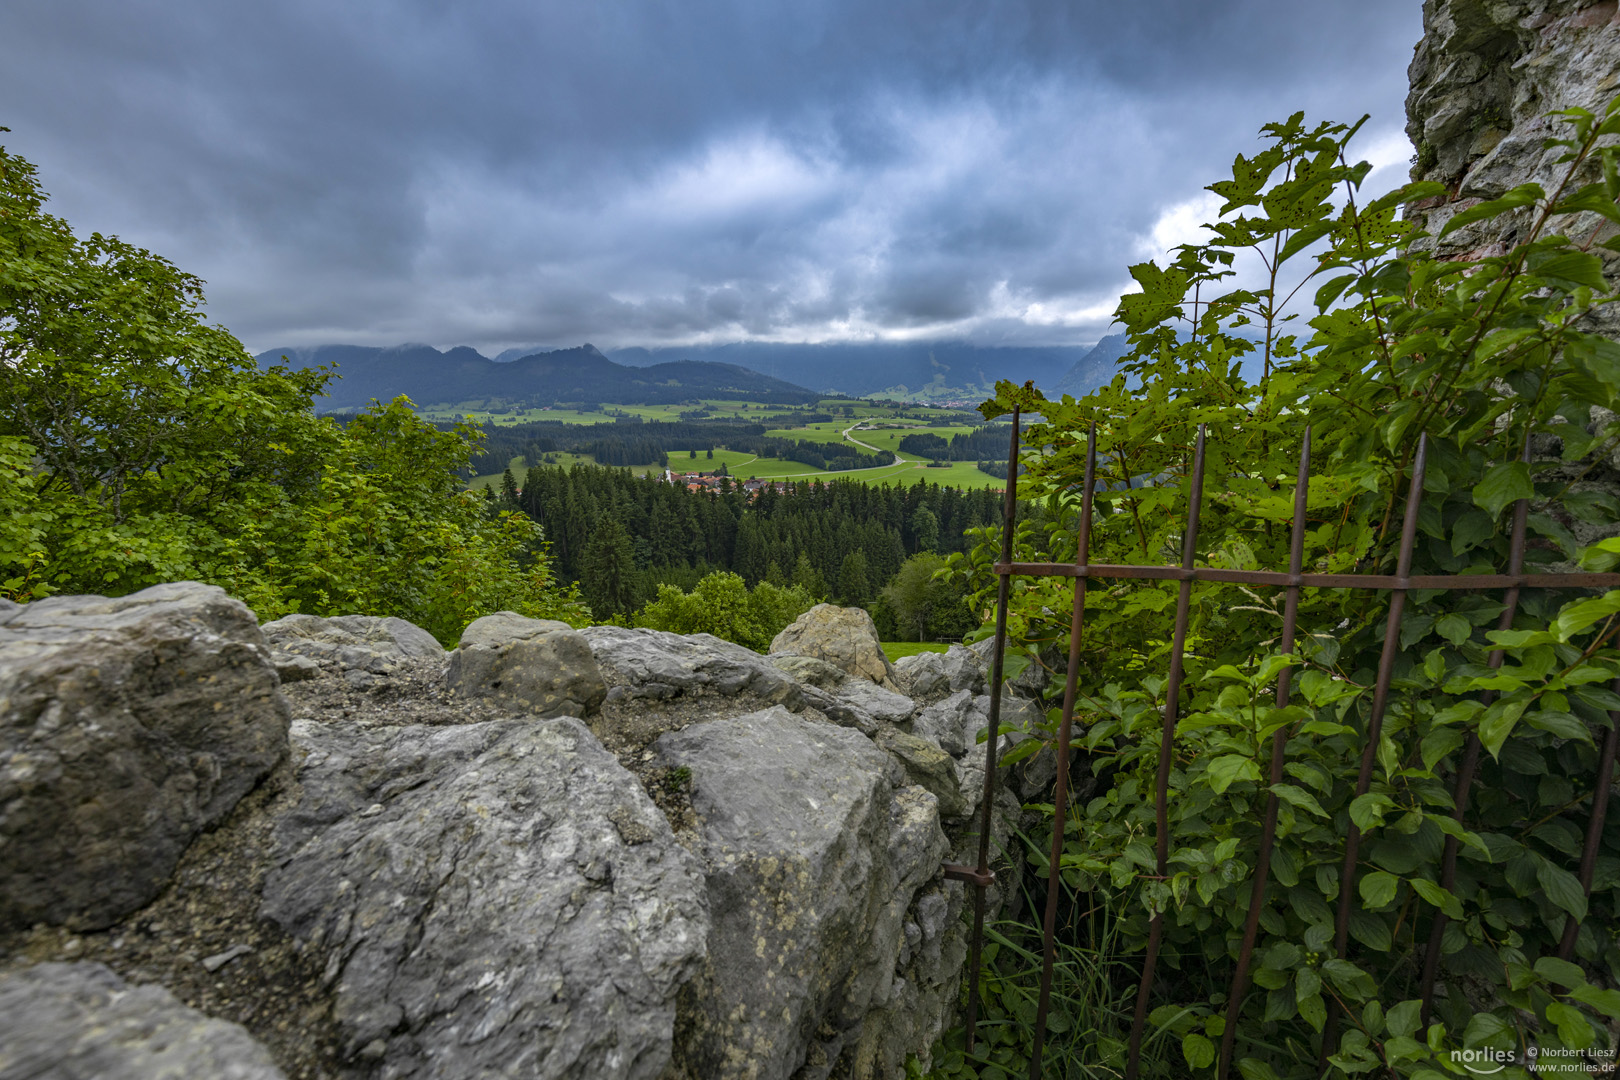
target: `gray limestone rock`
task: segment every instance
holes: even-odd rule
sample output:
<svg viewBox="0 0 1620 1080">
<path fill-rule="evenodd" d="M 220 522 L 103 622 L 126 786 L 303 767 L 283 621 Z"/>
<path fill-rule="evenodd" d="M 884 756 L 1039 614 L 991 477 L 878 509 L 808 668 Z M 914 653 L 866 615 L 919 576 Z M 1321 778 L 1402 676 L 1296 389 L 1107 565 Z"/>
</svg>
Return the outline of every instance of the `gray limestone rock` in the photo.
<svg viewBox="0 0 1620 1080">
<path fill-rule="evenodd" d="M 977 711 L 975 694 L 971 690 L 963 689 L 923 709 L 912 722 L 912 733 L 929 740 L 952 757 L 960 757 L 973 745 L 978 730 L 987 724 L 988 716 Z"/>
<path fill-rule="evenodd" d="M 218 587 L 186 582 L 160 585 L 118 599 L 62 595 L 8 610 L 0 630 L 0 928 L 47 922 L 90 928 L 105 926 L 155 897 L 193 836 L 221 819 L 286 754 L 289 713 L 253 613 Z"/>
<path fill-rule="evenodd" d="M 322 674 L 322 669 L 317 662 L 304 655 L 273 649 L 269 652 L 271 663 L 283 684 L 303 681 L 318 677 Z"/>
<path fill-rule="evenodd" d="M 928 702 L 965 690 L 976 694 L 985 693 L 987 686 L 987 670 L 981 657 L 971 649 L 960 645 L 951 645 L 945 653 L 917 653 L 894 662 L 896 677 L 901 690 L 913 698 Z"/>
<path fill-rule="evenodd" d="M 509 612 L 501 612 L 477 619 L 467 627 L 451 656 L 445 677 L 447 688 L 461 697 L 495 699 L 542 717 L 559 716 L 583 717 L 595 711 L 606 697 L 607 687 L 590 645 L 580 632 L 560 621 L 531 619 Z"/>
<path fill-rule="evenodd" d="M 1548 137 L 1570 137 L 1551 111 L 1577 105 L 1598 112 L 1620 91 L 1620 17 L 1612 0 L 1424 0 L 1424 34 L 1408 70 L 1407 131 L 1418 153 L 1413 177 L 1443 183 L 1449 192 L 1409 207 L 1406 216 L 1435 235 L 1454 214 L 1532 180 L 1553 191 L 1566 168 L 1558 162 L 1564 148 L 1543 146 Z M 1469 259 L 1503 253 L 1522 236 L 1534 210 L 1529 209 L 1462 227 L 1438 245 L 1439 255 Z M 1550 222 L 1604 260 L 1612 279 L 1620 256 L 1601 245 L 1619 230 L 1591 211 Z M 1620 335 L 1620 312 L 1594 310 L 1586 325 L 1612 337 Z M 1423 238 L 1415 248 L 1436 248 L 1437 241 Z M 1598 178 L 1595 165 L 1579 183 Z"/>
<path fill-rule="evenodd" d="M 44 963 L 0 978 L 0 1080 L 281 1080 L 284 1076 L 263 1046 L 237 1024 L 210 1017 L 180 1003 L 168 990 L 156 985 L 132 986 L 99 963 Z"/>
<path fill-rule="evenodd" d="M 782 653 L 770 655 L 766 659 L 769 664 L 803 684 L 827 691 L 834 691 L 849 680 L 849 675 L 843 670 L 824 660 L 813 657 Z"/>
<path fill-rule="evenodd" d="M 905 984 L 929 985 L 901 961 L 908 939 L 904 928 L 920 888 L 935 881 L 947 847 L 933 794 L 904 783 L 898 767 L 860 733 L 807 720 L 778 707 L 736 718 L 706 722 L 663 735 L 654 746 L 663 765 L 690 769 L 692 806 L 700 822 L 711 915 L 710 976 L 693 998 L 676 1059 L 692 1077 L 762 1080 L 822 1080 L 838 1066 L 852 1076 L 897 1076 L 908 1052 L 924 1052 L 939 1029 L 911 1030 L 889 1013 Z M 955 1000 L 954 974 L 937 973 L 929 998 Z"/>
<path fill-rule="evenodd" d="M 897 690 L 893 669 L 883 652 L 872 618 L 864 609 L 838 607 L 828 604 L 818 604 L 779 633 L 771 642 L 770 653 L 813 657 L 827 662 L 850 675 L 864 678 L 892 691 Z"/>
<path fill-rule="evenodd" d="M 985 744 L 978 739 L 979 733 L 988 730 L 990 702 L 988 694 L 968 699 L 957 695 L 930 708 L 913 725 L 913 731 L 926 737 L 949 737 L 951 724 L 959 724 L 961 751 L 956 757 L 962 794 L 970 805 L 970 813 L 976 811 L 981 803 L 984 780 Z M 1043 749 L 1032 756 L 998 773 L 999 783 L 1017 799 L 1029 800 L 1038 797 L 1055 777 L 1054 757 L 1051 749 Z M 1037 703 L 1005 693 L 1002 698 L 1000 724 L 1016 729 L 1001 736 L 997 746 L 998 762 L 1010 749 L 1033 736 L 1026 734 L 1044 721 L 1044 715 Z"/>
<path fill-rule="evenodd" d="M 800 708 L 804 697 L 796 680 L 767 662 L 766 658 L 744 647 L 707 634 L 685 636 L 656 630 L 598 626 L 582 631 L 617 700 L 624 697 L 660 700 L 695 693 L 712 693 L 729 696 L 748 691 L 772 703 Z"/>
<path fill-rule="evenodd" d="M 883 724 L 901 724 L 909 720 L 916 709 L 916 703 L 907 696 L 887 689 L 863 679 L 850 677 L 833 693 L 839 700 L 849 706 L 861 710 Z"/>
<path fill-rule="evenodd" d="M 317 664 L 331 665 L 340 671 L 355 669 L 374 675 L 388 675 L 402 660 L 443 657 L 445 649 L 426 630 L 400 618 L 351 615 L 324 618 L 305 614 L 294 614 L 264 624 L 261 628 L 267 642 L 279 652 L 304 657 Z"/>
<path fill-rule="evenodd" d="M 962 792 L 955 760 L 927 738 L 886 727 L 878 733 L 875 743 L 898 761 L 911 781 L 933 794 L 938 800 L 940 817 L 959 820 L 970 812 L 970 807 Z"/>
<path fill-rule="evenodd" d="M 402 1078 L 511 1075 L 655 1080 L 669 1061 L 677 993 L 703 958 L 708 926 L 703 876 L 638 783 L 577 720 L 524 718 L 446 727 L 365 728 L 298 722 L 293 739 L 307 754 L 299 768 L 300 802 L 277 825 L 277 859 L 265 881 L 261 912 L 324 957 L 346 1053 L 375 1057 L 379 1075 Z"/>
</svg>

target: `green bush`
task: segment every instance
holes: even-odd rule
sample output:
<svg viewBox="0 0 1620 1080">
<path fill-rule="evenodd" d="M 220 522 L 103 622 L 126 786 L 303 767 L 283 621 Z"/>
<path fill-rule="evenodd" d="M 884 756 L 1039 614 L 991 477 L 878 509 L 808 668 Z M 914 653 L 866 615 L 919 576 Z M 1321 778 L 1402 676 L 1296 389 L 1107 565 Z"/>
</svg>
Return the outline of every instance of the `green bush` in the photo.
<svg viewBox="0 0 1620 1080">
<path fill-rule="evenodd" d="M 1391 697 L 1367 795 L 1354 796 L 1389 597 L 1369 590 L 1306 590 L 1296 655 L 1278 656 L 1281 592 L 1207 583 L 1194 588 L 1171 788 L 1168 875 L 1156 874 L 1154 791 L 1177 586 L 1164 581 L 1095 582 L 1088 594 L 1076 734 L 1097 783 L 1063 821 L 1064 939 L 1087 942 L 1085 912 L 1115 912 L 1107 932 L 1125 951 L 1142 948 L 1153 911 L 1166 922 L 1149 1032 L 1167 1049 L 1144 1060 L 1143 1076 L 1207 1075 L 1214 1069 L 1267 797 L 1279 799 L 1279 826 L 1250 990 L 1235 1024 L 1236 1068 L 1246 1079 L 1315 1077 L 1329 1011 L 1341 1013 L 1330 1075 L 1466 1076 L 1453 1050 L 1603 1048 L 1619 1016 L 1620 820 L 1608 818 L 1589 901 L 1574 874 L 1597 778 L 1597 746 L 1620 699 L 1607 688 L 1620 673 L 1620 596 L 1526 590 L 1511 629 L 1499 632 L 1500 592 L 1411 592 Z M 1580 548 L 1576 525 L 1612 526 L 1620 516 L 1612 491 L 1587 482 L 1620 440 L 1620 345 L 1590 331 L 1592 316 L 1616 298 L 1593 246 L 1617 249 L 1620 113 L 1563 112 L 1565 180 L 1551 193 L 1529 184 L 1455 214 L 1441 231 L 1507 215 L 1519 241 L 1504 254 L 1449 261 L 1418 251 L 1399 207 L 1443 192 L 1417 183 L 1362 205 L 1356 191 L 1369 166 L 1345 156 L 1352 129 L 1292 120 L 1263 129 L 1269 145 L 1210 188 L 1225 200 L 1212 243 L 1180 247 L 1169 265 L 1131 268 L 1142 289 L 1119 303 L 1134 350 L 1114 383 L 1076 401 L 1001 384 L 986 419 L 1021 405 L 1042 415 L 1025 440 L 1023 493 L 1037 502 L 1018 530 L 1016 559 L 1072 560 L 1087 427 L 1097 424 L 1100 479 L 1091 560 L 1158 565 L 1178 561 L 1196 427 L 1208 425 L 1208 465 L 1197 561 L 1215 567 L 1285 569 L 1298 452 L 1308 427 L 1314 448 L 1304 565 L 1321 572 L 1391 573 L 1417 439 L 1430 447 L 1413 574 L 1501 572 L 1515 499 L 1531 500 L 1529 572 L 1575 562 L 1600 570 L 1620 563 L 1620 540 Z M 1069 581 L 1015 578 L 1009 627 L 1018 654 L 1035 660 L 1068 652 Z M 1345 835 L 1352 823 L 1363 831 L 1344 960 L 1332 947 Z M 1435 912 L 1447 911 L 1435 1015 L 1425 1025 L 1416 998 Z M 1452 779 L 1470 735 L 1486 750 L 1466 815 L 1453 821 Z M 1022 1059 L 1005 1045 L 1000 1060 L 950 1059 L 941 1075 L 1021 1076 Z M 990 600 L 995 537 L 953 565 Z M 1257 289 L 1222 285 L 1239 257 L 1265 268 Z M 1267 785 L 1272 734 L 1287 732 L 1284 783 Z M 1028 866 L 1044 878 L 1052 823 L 1028 845 Z M 1293 703 L 1280 710 L 1271 698 L 1278 670 L 1293 664 Z M 1568 918 L 1581 920 L 1573 965 L 1554 956 Z M 1438 885 L 1446 839 L 1461 845 L 1453 889 Z M 988 984 L 1005 986 L 1010 969 L 991 967 Z M 1493 647 L 1507 651 L 1499 673 L 1486 664 Z M 1028 1026 L 1034 1012 L 1002 1006 Z M 1542 457 L 1519 461 L 1527 440 Z"/>
<path fill-rule="evenodd" d="M 672 585 L 659 584 L 657 597 L 636 615 L 636 626 L 682 634 L 707 633 L 764 653 L 778 633 L 817 603 L 801 586 L 780 587 L 763 580 L 750 591 L 739 574 L 717 571 L 704 577 L 689 594 Z"/>
</svg>

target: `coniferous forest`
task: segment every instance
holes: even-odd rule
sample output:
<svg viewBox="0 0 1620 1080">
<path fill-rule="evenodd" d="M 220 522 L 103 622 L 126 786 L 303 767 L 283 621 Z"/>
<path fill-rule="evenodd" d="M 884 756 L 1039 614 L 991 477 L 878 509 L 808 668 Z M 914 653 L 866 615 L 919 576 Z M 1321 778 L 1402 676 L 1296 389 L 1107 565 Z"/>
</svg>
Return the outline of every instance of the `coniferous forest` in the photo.
<svg viewBox="0 0 1620 1080">
<path fill-rule="evenodd" d="M 920 482 L 908 487 L 867 484 L 856 480 L 802 481 L 781 490 L 769 486 L 752 497 L 737 487 L 715 495 L 609 468 L 581 465 L 570 468 L 530 468 L 515 501 L 519 507 L 545 529 L 557 573 L 565 580 L 590 579 L 592 566 L 605 560 L 627 563 L 609 576 L 631 582 L 624 604 L 633 608 L 653 598 L 660 583 L 689 589 L 712 571 L 734 571 L 749 587 L 764 581 L 777 585 L 800 585 L 816 599 L 834 598 L 849 604 L 872 605 L 908 558 L 924 553 L 944 555 L 971 549 L 977 538 L 968 531 L 1001 522 L 1001 493 L 990 489 L 966 490 Z"/>
</svg>

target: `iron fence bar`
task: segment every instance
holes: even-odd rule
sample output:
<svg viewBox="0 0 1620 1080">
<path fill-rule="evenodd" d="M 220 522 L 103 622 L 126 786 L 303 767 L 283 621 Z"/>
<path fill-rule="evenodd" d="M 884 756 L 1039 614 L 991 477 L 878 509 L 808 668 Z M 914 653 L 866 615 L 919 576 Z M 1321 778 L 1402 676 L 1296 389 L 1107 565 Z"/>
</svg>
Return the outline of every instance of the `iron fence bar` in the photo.
<svg viewBox="0 0 1620 1080">
<path fill-rule="evenodd" d="M 1218 1080 L 1226 1080 L 1230 1069 L 1237 1025 L 1248 987 L 1248 973 L 1257 936 L 1277 827 L 1280 800 L 1273 790 L 1268 790 L 1265 815 L 1255 867 L 1249 907 L 1229 995 L 1226 1022 L 1222 1034 L 1217 1074 Z M 1302 569 L 1308 495 L 1310 454 L 1310 431 L 1308 426 L 1304 435 L 1296 483 L 1290 543 L 1290 575 L 1298 577 Z M 1289 585 L 1286 595 L 1280 652 L 1285 656 L 1293 653 L 1301 585 Z M 1284 727 L 1273 733 L 1268 774 L 1271 789 L 1282 782 L 1288 728 Z M 1290 699 L 1292 664 L 1279 671 L 1274 699 L 1278 708 L 1287 708 Z"/>
<path fill-rule="evenodd" d="M 1043 966 L 1029 1076 L 1031 1080 L 1040 1080 L 1046 1023 L 1049 1012 L 1052 978 L 1055 959 L 1055 928 L 1063 842 L 1066 829 L 1067 789 L 1073 713 L 1077 696 L 1079 660 L 1084 621 L 1087 581 L 1083 575 L 1074 579 L 1067 672 L 1055 759 L 1056 771 L 1052 841 L 1049 854 L 1047 892 L 1043 926 Z M 1075 563 L 1083 567 L 1088 561 L 1096 459 L 1096 426 L 1093 421 L 1089 430 Z"/>
<path fill-rule="evenodd" d="M 1002 575 L 1174 580 L 1286 587 L 1415 590 L 1479 590 L 1517 588 L 1620 588 L 1620 573 L 1607 573 L 1412 575 L 1289 573 L 1205 567 L 1115 565 L 1096 563 L 1083 568 L 1064 563 L 1005 562 L 994 565 L 993 572 Z"/>
<path fill-rule="evenodd" d="M 1168 790 L 1183 668 L 1183 659 L 1193 578 L 1182 577 L 1179 591 L 1162 728 L 1156 787 L 1156 874 L 1162 880 L 1168 876 L 1169 837 L 1168 812 Z M 1138 990 L 1129 1046 L 1125 1080 L 1135 1080 L 1139 1069 L 1140 1048 L 1163 927 L 1163 913 L 1156 910 L 1151 919 L 1142 975 Z M 1201 507 L 1205 462 L 1206 427 L 1200 424 L 1195 448 L 1182 555 L 1183 568 L 1191 570 L 1196 556 L 1196 544 Z"/>
<path fill-rule="evenodd" d="M 1579 872 L 1579 880 L 1584 894 L 1589 900 L 1595 872 L 1595 863 L 1602 836 L 1607 805 L 1613 780 L 1617 746 L 1620 741 L 1620 712 L 1610 711 L 1610 726 L 1603 743 L 1598 770 L 1598 783 L 1593 793 L 1593 804 L 1583 849 Z M 1566 919 L 1557 954 L 1560 959 L 1568 960 L 1572 955 L 1581 922 L 1570 913 Z M 1620 678 L 1610 685 L 1613 692 L 1620 693 Z"/>
<path fill-rule="evenodd" d="M 1010 578 L 1002 575 L 998 581 L 997 612 L 992 663 L 985 771 L 982 793 L 982 809 L 977 866 L 971 869 L 949 865 L 944 869 L 947 877 L 966 881 L 974 887 L 974 918 L 969 961 L 970 982 L 968 1004 L 966 1048 L 971 1053 L 975 1047 L 977 1002 L 986 888 L 994 879 L 988 864 L 993 819 L 1002 686 Z M 1001 553 L 1003 562 L 1010 562 L 1015 529 L 1020 407 L 1014 405 L 1012 417 Z"/>
<path fill-rule="evenodd" d="M 1420 987 L 1420 1021 L 1426 1029 L 1431 1019 L 1434 985 L 1438 975 L 1443 937 L 1450 918 L 1443 910 L 1437 908 L 1432 920 Z M 1469 731 L 1453 791 L 1453 820 L 1462 826 L 1477 768 L 1481 746 L 1477 731 Z M 1515 502 L 1509 554 L 1509 576 L 1520 575 L 1524 558 L 1528 511 L 1528 499 L 1520 499 Z M 1447 835 L 1444 844 L 1439 885 L 1448 892 L 1453 889 L 1459 845 L 1456 837 Z M 1502 631 L 1511 630 L 1519 602 L 1520 586 L 1514 585 L 1504 595 L 1504 608 L 1496 629 Z M 1489 654 L 1488 665 L 1491 671 L 1499 670 L 1505 658 L 1505 650 L 1496 647 Z M 1481 697 L 1487 708 L 1497 697 L 1495 690 L 1486 690 Z M 1527 463 L 1531 459 L 1528 433 L 1520 459 Z"/>
<path fill-rule="evenodd" d="M 1397 588 L 1392 593 L 1383 644 L 1354 799 L 1367 794 L 1377 753 L 1399 641 L 1406 596 L 1406 590 Z M 1397 578 L 1408 579 L 1422 497 L 1427 446 L 1426 434 L 1420 437 L 1413 467 L 1397 560 Z M 1348 823 L 1345 854 L 1340 877 L 1340 890 L 1334 937 L 1335 956 L 1342 960 L 1346 957 L 1348 941 L 1348 921 L 1352 903 L 1361 832 L 1352 818 Z M 1337 1046 L 1338 1013 L 1337 998 L 1330 998 L 1318 1065 L 1324 1068 L 1332 1048 Z"/>
</svg>

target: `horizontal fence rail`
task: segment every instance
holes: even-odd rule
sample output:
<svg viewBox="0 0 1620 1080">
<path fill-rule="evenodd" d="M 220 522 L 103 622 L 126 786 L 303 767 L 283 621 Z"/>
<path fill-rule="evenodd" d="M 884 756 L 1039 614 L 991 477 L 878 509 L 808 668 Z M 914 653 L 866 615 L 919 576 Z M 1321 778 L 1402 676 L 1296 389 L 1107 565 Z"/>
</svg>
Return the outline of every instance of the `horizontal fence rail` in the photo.
<svg viewBox="0 0 1620 1080">
<path fill-rule="evenodd" d="M 1089 559 L 1096 481 L 1096 427 L 1089 431 L 1074 563 L 1013 561 L 1020 428 L 1018 409 L 1013 411 L 1000 559 L 992 568 L 998 580 L 989 726 L 977 866 L 947 864 L 945 875 L 975 887 L 966 1024 L 968 1053 L 973 1053 L 986 889 L 996 882 L 989 860 L 1010 579 L 1015 576 L 1063 577 L 1074 580 L 1067 673 L 1057 738 L 1053 825 L 1043 926 L 1043 964 L 1029 1076 L 1040 1080 L 1055 954 L 1055 927 L 1064 825 L 1067 813 L 1069 760 L 1087 589 L 1089 580 L 1165 580 L 1179 583 L 1155 789 L 1155 864 L 1158 878 L 1168 877 L 1168 787 L 1180 702 L 1191 587 L 1196 583 L 1253 585 L 1286 589 L 1281 654 L 1294 652 L 1299 594 L 1305 588 L 1387 590 L 1391 593 L 1384 640 L 1361 755 L 1356 794 L 1368 791 L 1392 681 L 1407 593 L 1426 590 L 1506 590 L 1499 629 L 1510 629 L 1522 589 L 1569 588 L 1620 588 L 1620 573 L 1523 573 L 1528 500 L 1515 503 L 1507 574 L 1410 575 L 1428 448 L 1422 436 L 1412 466 L 1394 574 L 1304 573 L 1302 567 L 1310 468 L 1310 437 L 1303 439 L 1295 491 L 1288 572 L 1197 567 L 1196 552 L 1206 454 L 1206 430 L 1200 426 L 1194 447 L 1180 566 L 1094 564 Z M 1228 1078 L 1268 881 L 1278 822 L 1278 796 L 1268 792 L 1248 912 L 1230 990 L 1216 1073 L 1220 1080 Z M 1579 882 L 1589 897 L 1620 737 L 1620 713 L 1611 713 L 1580 865 Z M 1136 1080 L 1162 933 L 1163 911 L 1151 917 L 1127 1054 L 1125 1079 Z M 1334 931 L 1334 954 L 1344 959 L 1361 833 L 1352 821 L 1347 832 Z M 1431 1007 L 1446 916 L 1437 909 L 1425 953 L 1421 995 L 1425 1024 Z M 1480 744 L 1471 733 L 1456 774 L 1454 817 L 1461 822 L 1477 772 Z M 1284 727 L 1273 734 L 1269 765 L 1270 784 L 1281 783 L 1289 732 Z M 1321 1040 L 1319 1071 L 1337 1047 L 1338 1014 L 1331 1006 Z M 1442 856 L 1441 885 L 1449 891 L 1456 871 L 1457 841 L 1448 836 Z M 1289 703 L 1293 667 L 1285 666 L 1276 678 L 1275 701 L 1280 708 Z M 1557 955 L 1569 958 L 1580 923 L 1568 917 Z M 1501 667 L 1504 653 L 1496 648 L 1489 657 L 1492 670 Z"/>
</svg>

